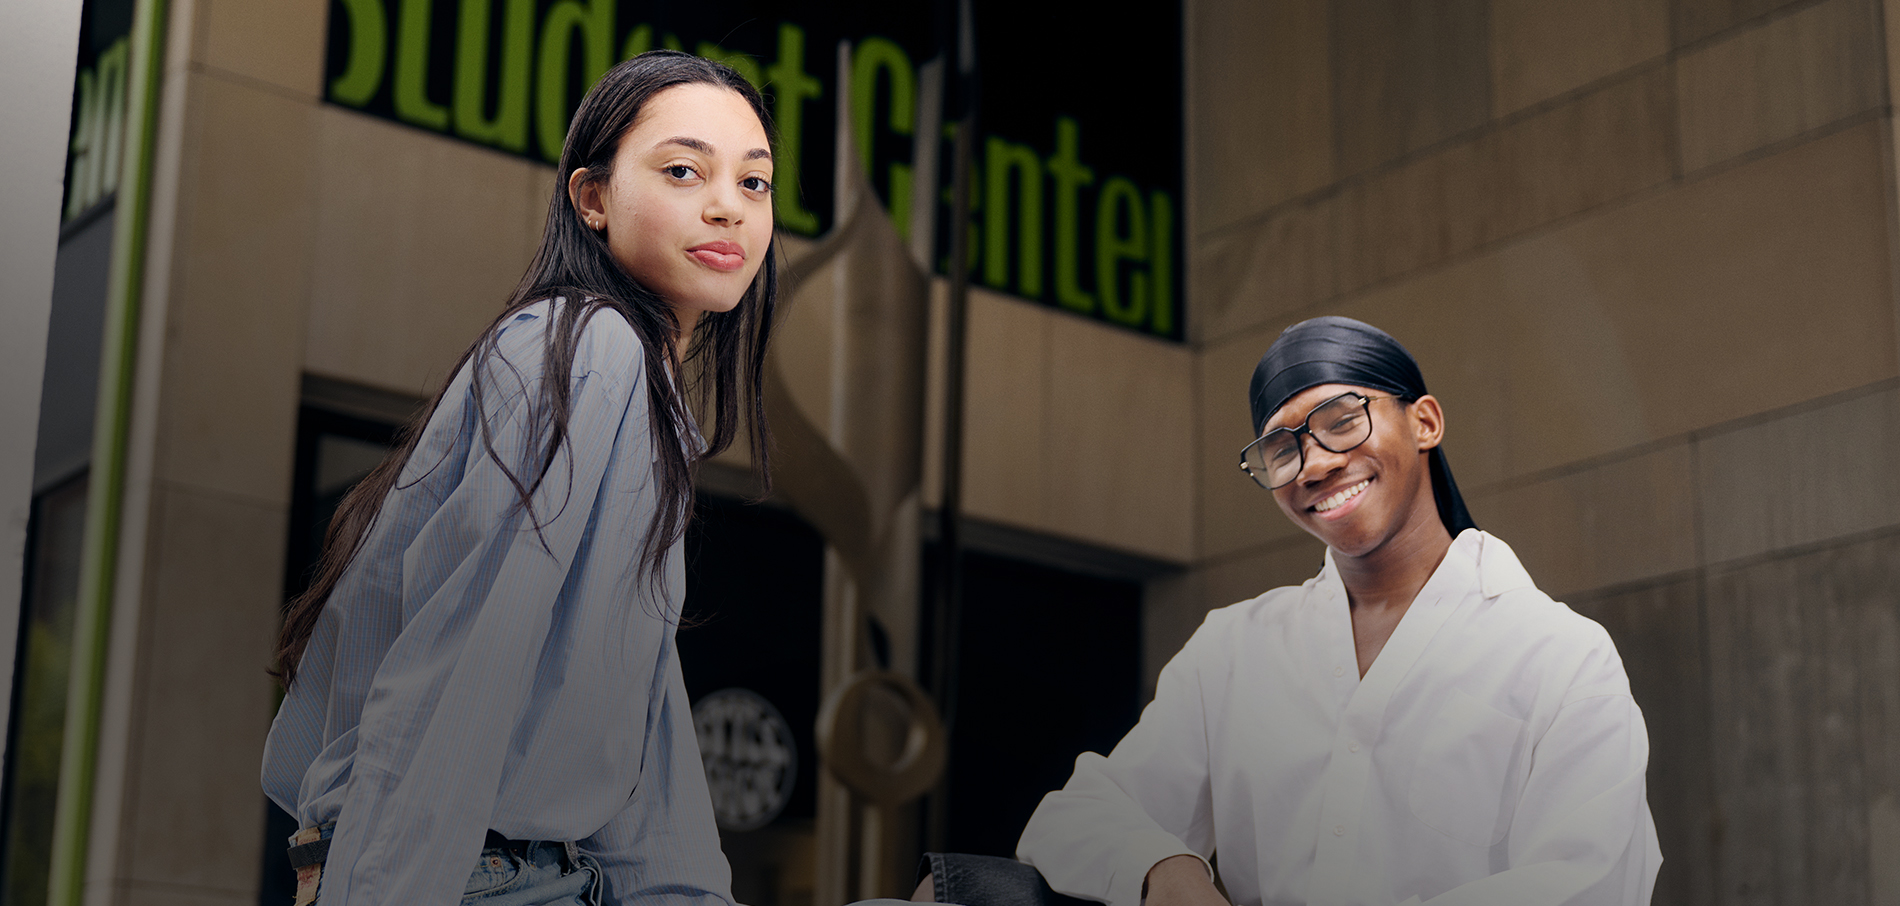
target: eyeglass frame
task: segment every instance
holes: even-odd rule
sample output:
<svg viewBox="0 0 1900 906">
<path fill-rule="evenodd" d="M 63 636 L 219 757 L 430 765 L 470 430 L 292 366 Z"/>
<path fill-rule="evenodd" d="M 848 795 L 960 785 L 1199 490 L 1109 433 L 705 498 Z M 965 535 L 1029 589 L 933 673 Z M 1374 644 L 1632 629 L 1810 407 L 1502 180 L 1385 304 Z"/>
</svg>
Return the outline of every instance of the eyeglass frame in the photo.
<svg viewBox="0 0 1900 906">
<path fill-rule="evenodd" d="M 1271 491 L 1293 484 L 1304 469 L 1305 445 L 1299 438 L 1303 434 L 1312 439 L 1315 444 L 1329 452 L 1342 454 L 1358 448 L 1371 438 L 1374 428 L 1370 415 L 1370 402 L 1389 399 L 1409 404 L 1405 399 L 1396 396 L 1374 397 L 1349 390 L 1316 404 L 1297 428 L 1278 428 L 1265 432 L 1242 448 L 1239 467 L 1259 487 Z M 1337 450 L 1327 445 L 1310 427 L 1310 420 L 1314 414 L 1341 399 L 1348 396 L 1357 397 L 1367 420 L 1366 436 L 1346 448 Z M 1299 466 L 1288 480 L 1278 485 L 1269 486 L 1253 472 L 1247 461 L 1247 451 L 1260 444 L 1278 431 L 1288 431 L 1293 437 L 1299 460 Z"/>
</svg>

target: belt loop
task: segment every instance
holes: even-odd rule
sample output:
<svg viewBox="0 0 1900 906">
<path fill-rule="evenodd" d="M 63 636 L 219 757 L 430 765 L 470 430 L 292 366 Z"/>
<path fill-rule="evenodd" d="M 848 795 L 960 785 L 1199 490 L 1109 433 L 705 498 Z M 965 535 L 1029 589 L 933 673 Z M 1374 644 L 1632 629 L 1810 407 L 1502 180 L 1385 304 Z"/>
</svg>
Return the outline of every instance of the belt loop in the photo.
<svg viewBox="0 0 1900 906">
<path fill-rule="evenodd" d="M 591 875 L 585 894 L 585 903 L 589 906 L 603 906 L 606 881 L 603 870 L 597 860 L 582 853 L 577 843 L 573 841 L 566 841 L 565 845 L 570 864 L 570 872 L 586 869 Z"/>
<path fill-rule="evenodd" d="M 289 838 L 288 856 L 292 865 L 296 870 L 298 882 L 293 906 L 311 906 L 316 901 L 323 867 L 329 846 L 329 837 L 324 833 L 331 825 L 301 828 Z"/>
</svg>

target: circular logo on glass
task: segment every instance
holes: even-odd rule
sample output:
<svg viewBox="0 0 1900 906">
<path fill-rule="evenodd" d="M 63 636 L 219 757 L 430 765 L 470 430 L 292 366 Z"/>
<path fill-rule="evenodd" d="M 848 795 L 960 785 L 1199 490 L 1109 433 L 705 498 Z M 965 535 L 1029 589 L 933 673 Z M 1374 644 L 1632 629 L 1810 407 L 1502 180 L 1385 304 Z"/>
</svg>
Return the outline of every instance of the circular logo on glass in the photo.
<svg viewBox="0 0 1900 906">
<path fill-rule="evenodd" d="M 695 729 L 718 826 L 723 830 L 740 831 L 755 830 L 771 822 L 788 803 L 796 780 L 797 765 L 796 746 L 789 724 L 766 698 L 747 689 L 730 688 L 706 695 L 692 706 Z"/>
</svg>

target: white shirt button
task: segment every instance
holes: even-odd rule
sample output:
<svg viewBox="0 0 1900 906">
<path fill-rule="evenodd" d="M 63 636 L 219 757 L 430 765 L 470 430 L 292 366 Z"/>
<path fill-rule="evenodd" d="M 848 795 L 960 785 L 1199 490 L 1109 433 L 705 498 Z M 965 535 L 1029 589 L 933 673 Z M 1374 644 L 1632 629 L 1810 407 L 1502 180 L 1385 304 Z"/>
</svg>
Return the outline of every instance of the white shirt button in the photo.
<svg viewBox="0 0 1900 906">
<path fill-rule="evenodd" d="M 1333 672 L 1335 677 L 1343 676 L 1344 670 L 1343 666 L 1336 666 Z"/>
<path fill-rule="evenodd" d="M 1360 749 L 1359 744 L 1355 743 L 1350 743 L 1348 747 L 1349 752 L 1356 753 Z"/>
<path fill-rule="evenodd" d="M 1344 827 L 1342 823 L 1334 827 L 1333 831 L 1336 836 L 1342 836 L 1344 832 Z"/>
</svg>

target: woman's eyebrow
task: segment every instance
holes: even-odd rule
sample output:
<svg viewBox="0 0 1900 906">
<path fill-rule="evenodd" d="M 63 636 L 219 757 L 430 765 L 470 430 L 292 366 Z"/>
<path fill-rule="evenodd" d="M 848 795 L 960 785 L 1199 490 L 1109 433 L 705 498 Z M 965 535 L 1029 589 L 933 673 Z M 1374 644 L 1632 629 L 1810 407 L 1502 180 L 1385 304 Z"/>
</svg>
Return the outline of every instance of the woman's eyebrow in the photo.
<svg viewBox="0 0 1900 906">
<path fill-rule="evenodd" d="M 712 145 L 700 139 L 684 136 L 676 136 L 659 141 L 655 145 L 655 149 L 672 144 L 680 145 L 707 155 L 711 155 L 715 153 Z"/>
<path fill-rule="evenodd" d="M 656 142 L 655 149 L 669 145 L 680 145 L 709 156 L 715 154 L 715 150 L 711 144 L 700 139 L 687 136 L 675 136 Z M 772 156 L 769 150 L 765 148 L 753 148 L 745 154 L 744 159 L 749 160 L 763 159 L 771 160 Z"/>
</svg>

